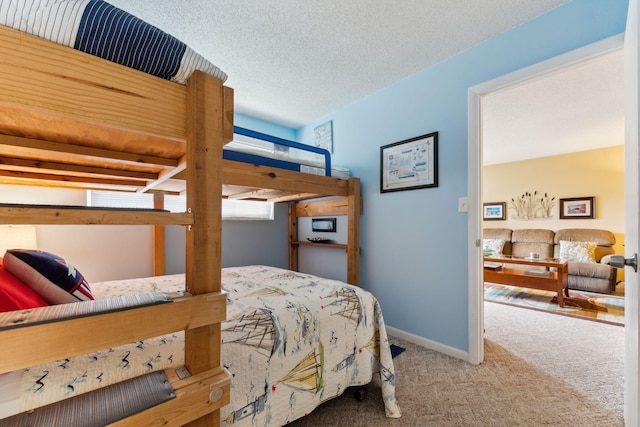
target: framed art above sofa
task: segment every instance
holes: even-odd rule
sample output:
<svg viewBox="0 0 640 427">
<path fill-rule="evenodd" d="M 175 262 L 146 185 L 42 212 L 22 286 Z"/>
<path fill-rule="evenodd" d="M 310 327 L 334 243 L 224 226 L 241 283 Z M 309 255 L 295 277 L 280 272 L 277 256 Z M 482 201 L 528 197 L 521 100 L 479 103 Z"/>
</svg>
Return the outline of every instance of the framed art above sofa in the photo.
<svg viewBox="0 0 640 427">
<path fill-rule="evenodd" d="M 595 197 L 591 196 L 592 197 L 564 198 L 559 199 L 560 205 L 559 203 L 560 212 L 559 219 L 595 219 Z"/>
<path fill-rule="evenodd" d="M 483 203 L 483 220 L 506 220 L 506 202 L 493 202 L 489 203 Z"/>
</svg>

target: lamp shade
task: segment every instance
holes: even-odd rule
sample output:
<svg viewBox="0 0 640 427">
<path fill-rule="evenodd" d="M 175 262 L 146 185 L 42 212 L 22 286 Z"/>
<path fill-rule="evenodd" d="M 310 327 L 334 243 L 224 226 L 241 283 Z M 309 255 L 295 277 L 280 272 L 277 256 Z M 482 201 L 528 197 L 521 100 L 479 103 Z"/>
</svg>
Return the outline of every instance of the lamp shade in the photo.
<svg viewBox="0 0 640 427">
<path fill-rule="evenodd" d="M 0 226 L 0 257 L 3 257 L 7 249 L 37 249 L 36 230 L 36 226 Z"/>
</svg>

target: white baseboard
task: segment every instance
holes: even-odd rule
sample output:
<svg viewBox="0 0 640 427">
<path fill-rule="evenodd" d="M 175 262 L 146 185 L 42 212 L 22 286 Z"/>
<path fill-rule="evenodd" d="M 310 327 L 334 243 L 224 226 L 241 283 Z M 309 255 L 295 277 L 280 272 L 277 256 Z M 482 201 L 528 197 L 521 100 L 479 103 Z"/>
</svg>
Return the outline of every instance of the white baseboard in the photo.
<svg viewBox="0 0 640 427">
<path fill-rule="evenodd" d="M 449 356 L 469 362 L 469 353 L 434 341 L 430 340 L 424 338 L 392 327 L 386 326 L 386 330 L 388 334 L 397 337 L 426 348 L 432 350 L 445 354 Z"/>
</svg>

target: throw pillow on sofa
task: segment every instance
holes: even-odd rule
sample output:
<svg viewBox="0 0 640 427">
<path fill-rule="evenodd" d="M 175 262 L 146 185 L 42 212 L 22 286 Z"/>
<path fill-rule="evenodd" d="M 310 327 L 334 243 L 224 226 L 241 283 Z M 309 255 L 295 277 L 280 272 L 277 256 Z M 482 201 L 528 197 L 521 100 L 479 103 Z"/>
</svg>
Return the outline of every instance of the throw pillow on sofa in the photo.
<svg viewBox="0 0 640 427">
<path fill-rule="evenodd" d="M 19 279 L 51 304 L 62 304 L 90 300 L 94 299 L 88 284 L 83 275 L 64 259 L 56 255 L 38 250 L 27 250 L 13 249 L 7 251 L 3 260 L 5 269 Z"/>
<path fill-rule="evenodd" d="M 498 255 L 502 254 L 503 249 L 506 242 L 504 239 L 483 239 L 483 251 Z"/>
<path fill-rule="evenodd" d="M 595 254 L 595 250 L 598 245 L 594 242 L 577 242 L 560 240 L 559 258 L 563 260 L 575 262 L 596 263 Z"/>
</svg>

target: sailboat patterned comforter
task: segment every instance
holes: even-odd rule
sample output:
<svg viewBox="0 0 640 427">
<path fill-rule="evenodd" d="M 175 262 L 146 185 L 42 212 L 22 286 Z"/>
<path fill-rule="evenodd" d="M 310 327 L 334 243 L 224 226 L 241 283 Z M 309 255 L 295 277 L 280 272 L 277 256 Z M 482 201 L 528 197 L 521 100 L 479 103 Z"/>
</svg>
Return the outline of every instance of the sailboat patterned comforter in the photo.
<svg viewBox="0 0 640 427">
<path fill-rule="evenodd" d="M 346 387 L 370 383 L 374 372 L 380 372 L 383 398 L 387 417 L 400 417 L 400 412 L 395 401 L 395 378 L 392 359 L 381 310 L 377 300 L 370 293 L 338 281 L 323 279 L 312 275 L 262 266 L 223 269 L 223 287 L 229 293 L 227 320 L 223 325 L 222 361 L 232 375 L 231 404 L 222 409 L 224 423 L 238 425 L 283 425 L 310 412 L 321 403 L 343 393 Z"/>
<path fill-rule="evenodd" d="M 396 418 L 401 416 L 395 397 L 395 379 L 393 363 L 380 305 L 373 295 L 359 288 L 337 281 L 297 272 L 264 266 L 247 266 L 222 269 L 222 287 L 228 293 L 227 320 L 222 326 L 222 363 L 232 376 L 231 403 L 221 409 L 221 425 L 246 426 L 280 426 L 304 416 L 323 402 L 343 393 L 347 387 L 368 384 L 375 373 L 379 373 L 386 416 Z M 54 362 L 0 376 L 0 386 L 3 396 L 0 400 L 0 418 L 31 409 L 152 371 L 182 366 L 184 354 L 184 333 L 176 333 L 94 353 Z M 156 292 L 178 292 L 184 290 L 184 275 L 167 276 L 97 283 L 91 286 L 95 298 L 106 298 L 135 293 Z"/>
</svg>

